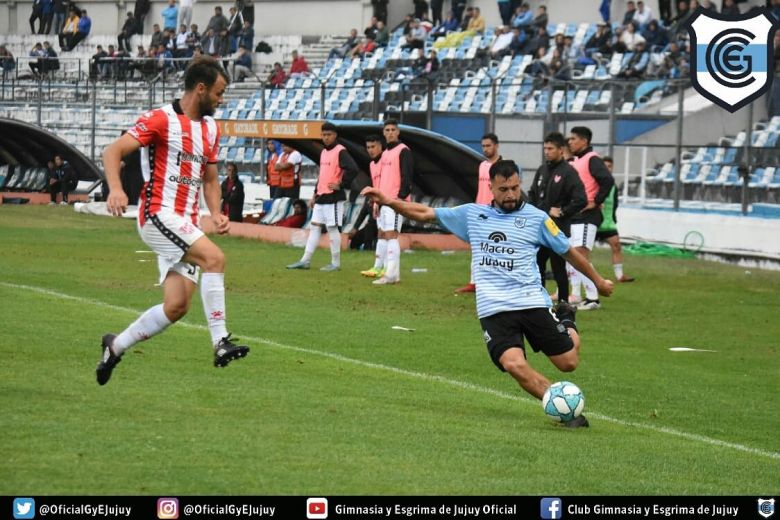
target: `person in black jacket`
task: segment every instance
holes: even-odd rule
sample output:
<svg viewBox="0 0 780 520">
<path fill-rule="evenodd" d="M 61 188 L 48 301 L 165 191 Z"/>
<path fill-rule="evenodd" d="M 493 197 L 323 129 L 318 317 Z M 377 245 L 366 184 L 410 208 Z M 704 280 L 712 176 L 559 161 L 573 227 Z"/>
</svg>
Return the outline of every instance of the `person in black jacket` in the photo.
<svg viewBox="0 0 780 520">
<path fill-rule="evenodd" d="M 61 155 L 57 154 L 54 158 L 55 168 L 54 176 L 59 184 L 59 189 L 62 195 L 61 205 L 68 205 L 68 193 L 77 187 L 78 180 L 77 176 L 72 167 Z M 56 202 L 56 193 L 52 193 L 52 202 Z"/>
<path fill-rule="evenodd" d="M 243 222 L 243 209 L 245 196 L 243 183 L 238 176 L 238 168 L 235 162 L 229 162 L 227 165 L 227 176 L 221 185 L 222 193 L 222 203 L 221 210 L 223 214 L 228 216 L 231 222 Z"/>
<path fill-rule="evenodd" d="M 563 134 L 553 131 L 544 138 L 544 153 L 546 162 L 538 168 L 528 193 L 529 202 L 539 209 L 548 213 L 561 231 L 570 236 L 570 228 L 571 218 L 585 207 L 587 202 L 584 186 L 577 172 L 564 158 L 564 150 L 566 143 Z M 545 282 L 546 265 L 549 258 L 558 289 L 558 301 L 568 302 L 569 286 L 565 260 L 549 248 L 540 247 L 537 258 L 543 286 Z"/>
</svg>

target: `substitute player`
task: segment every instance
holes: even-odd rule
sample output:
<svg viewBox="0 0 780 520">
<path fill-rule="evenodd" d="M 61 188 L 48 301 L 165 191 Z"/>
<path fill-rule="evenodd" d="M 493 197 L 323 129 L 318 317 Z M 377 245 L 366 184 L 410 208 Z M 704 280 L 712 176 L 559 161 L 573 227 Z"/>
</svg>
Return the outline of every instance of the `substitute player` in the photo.
<svg viewBox="0 0 780 520">
<path fill-rule="evenodd" d="M 311 259 L 318 245 L 321 234 L 321 226 L 325 224 L 330 240 L 331 262 L 320 269 L 322 271 L 336 271 L 340 269 L 341 236 L 340 231 L 343 221 L 346 196 L 345 191 L 357 174 L 358 170 L 356 163 L 344 146 L 337 143 L 338 135 L 336 125 L 327 121 L 321 128 L 321 136 L 324 147 L 320 157 L 320 169 L 314 196 L 310 203 L 313 207 L 310 232 L 302 258 L 298 262 L 288 265 L 287 269 L 309 269 Z"/>
<path fill-rule="evenodd" d="M 478 170 L 478 185 L 477 194 L 475 202 L 478 204 L 490 205 L 493 200 L 493 196 L 490 190 L 490 180 L 489 171 L 491 166 L 496 162 L 503 159 L 499 153 L 499 140 L 495 133 L 488 133 L 483 136 L 481 142 L 482 151 L 486 159 L 480 163 Z M 456 290 L 455 293 L 468 293 L 475 292 L 474 277 L 471 272 L 470 283 Z"/>
<path fill-rule="evenodd" d="M 220 235 L 229 230 L 229 218 L 220 213 L 221 190 L 218 180 L 217 163 L 219 131 L 212 115 L 222 100 L 228 80 L 225 71 L 212 58 L 199 58 L 191 62 L 184 75 L 185 91 L 180 100 L 144 114 L 128 132 L 106 148 L 103 154 L 103 162 L 110 193 L 107 202 L 108 212 L 119 217 L 127 208 L 128 200 L 120 182 L 120 163 L 122 158 L 140 148 L 145 182 L 139 205 L 138 228 L 141 239 L 157 254 L 164 302 L 149 309 L 119 335 L 107 334 L 102 337 L 102 357 L 96 369 L 97 380 L 100 385 L 105 385 L 126 351 L 137 342 L 149 339 L 180 319 L 187 313 L 201 270 L 201 295 L 214 350 L 214 366 L 223 367 L 233 360 L 247 355 L 249 347 L 234 344 L 226 328 L 224 276 L 225 260 L 223 252 L 199 229 L 199 202 L 201 185 L 213 221 Z"/>
<path fill-rule="evenodd" d="M 387 146 L 382 154 L 380 183 L 378 189 L 389 199 L 409 200 L 411 192 L 414 166 L 412 152 L 406 145 L 400 142 L 400 131 L 397 121 L 388 118 L 383 125 L 383 133 Z M 402 216 L 397 214 L 390 206 L 380 204 L 377 218 L 378 236 L 379 240 L 387 240 L 387 248 L 384 275 L 372 282 L 376 285 L 391 285 L 400 282 L 400 249 L 399 236 L 403 222 Z"/>
<path fill-rule="evenodd" d="M 564 372 L 572 372 L 579 363 L 580 339 L 574 321 L 574 310 L 565 302 L 561 302 L 554 314 L 549 296 L 541 284 L 536 258 L 539 246 L 550 247 L 595 282 L 601 294 L 608 296 L 613 292 L 613 283 L 602 278 L 582 255 L 570 246 L 566 237 L 547 214 L 524 201 L 521 194 L 519 170 L 514 162 L 501 160 L 490 168 L 491 190 L 494 197 L 493 205 L 466 204 L 453 208 L 433 208 L 420 204 L 391 199 L 375 188 L 364 188 L 363 194 L 409 218 L 420 221 L 437 221 L 444 227 L 471 245 L 473 270 L 476 284 L 477 311 L 490 357 L 498 368 L 509 373 L 523 389 L 540 400 L 551 383 L 531 367 L 526 358 L 524 337 L 534 351 L 543 351 L 558 369 Z M 570 427 L 589 426 L 583 415 L 566 424 Z"/>
<path fill-rule="evenodd" d="M 622 283 L 627 283 L 635 281 L 634 277 L 626 276 L 623 271 L 623 253 L 619 233 L 617 227 L 617 218 L 618 198 L 617 187 L 613 186 L 603 204 L 601 209 L 603 217 L 603 221 L 599 227 L 596 236 L 596 240 L 605 242 L 611 247 L 611 257 L 616 280 Z M 608 156 L 604 156 L 603 161 L 609 172 L 613 175 L 613 168 L 614 162 L 612 158 Z"/>
<path fill-rule="evenodd" d="M 377 134 L 370 134 L 365 139 L 366 150 L 369 156 L 370 160 L 369 166 L 372 186 L 378 188 L 380 184 L 381 176 L 381 161 L 383 150 L 381 137 Z M 384 271 L 387 254 L 387 239 L 378 237 L 375 252 L 375 262 L 372 268 L 361 272 L 361 275 L 370 278 L 380 278 L 384 275 Z M 374 219 L 378 218 L 378 207 L 372 203 L 372 210 Z"/>
</svg>

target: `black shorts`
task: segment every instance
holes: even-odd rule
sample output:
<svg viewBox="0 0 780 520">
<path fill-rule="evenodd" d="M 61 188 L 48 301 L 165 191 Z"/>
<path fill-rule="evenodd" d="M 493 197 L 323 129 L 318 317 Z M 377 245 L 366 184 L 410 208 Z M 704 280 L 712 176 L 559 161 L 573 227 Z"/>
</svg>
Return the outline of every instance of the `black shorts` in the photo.
<svg viewBox="0 0 780 520">
<path fill-rule="evenodd" d="M 605 241 L 609 238 L 616 236 L 619 234 L 617 229 L 612 230 L 598 231 L 597 230 L 596 239 L 598 241 Z"/>
<path fill-rule="evenodd" d="M 529 309 L 503 312 L 480 319 L 481 324 L 489 355 L 494 363 L 500 370 L 505 371 L 499 361 L 504 352 L 515 347 L 523 349 L 525 355 L 524 337 L 535 352 L 542 351 L 547 357 L 566 353 L 574 347 L 573 341 L 570 337 L 566 327 L 557 320 L 553 313 L 551 308 L 533 308 Z"/>
</svg>

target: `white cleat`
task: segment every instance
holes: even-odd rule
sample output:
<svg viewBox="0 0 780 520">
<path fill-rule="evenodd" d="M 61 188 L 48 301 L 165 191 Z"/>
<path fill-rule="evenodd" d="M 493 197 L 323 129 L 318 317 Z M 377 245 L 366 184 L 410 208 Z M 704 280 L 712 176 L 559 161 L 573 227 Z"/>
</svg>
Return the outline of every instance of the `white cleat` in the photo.
<svg viewBox="0 0 780 520">
<path fill-rule="evenodd" d="M 377 285 L 391 285 L 399 283 L 401 281 L 397 278 L 394 278 L 386 276 L 383 276 L 373 281 L 372 284 Z"/>
</svg>

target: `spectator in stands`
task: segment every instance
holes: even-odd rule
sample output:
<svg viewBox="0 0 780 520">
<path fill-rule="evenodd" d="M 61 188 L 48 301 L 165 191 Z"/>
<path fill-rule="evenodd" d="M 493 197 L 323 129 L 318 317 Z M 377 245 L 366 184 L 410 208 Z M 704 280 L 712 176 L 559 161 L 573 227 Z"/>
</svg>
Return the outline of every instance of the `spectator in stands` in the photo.
<svg viewBox="0 0 780 520">
<path fill-rule="evenodd" d="M 33 73 L 36 77 L 43 73 L 44 59 L 46 56 L 46 54 L 41 43 L 35 43 L 29 54 L 29 57 L 36 59 L 29 62 L 29 66 Z"/>
<path fill-rule="evenodd" d="M 517 7 L 513 17 L 511 18 L 510 23 L 512 27 L 518 27 L 524 30 L 529 29 L 533 23 L 533 14 L 530 9 L 528 3 L 524 3 Z"/>
<path fill-rule="evenodd" d="M 473 31 L 479 34 L 484 33 L 486 26 L 485 18 L 481 15 L 481 11 L 479 7 L 474 7 L 472 16 L 467 27 L 467 31 Z"/>
<path fill-rule="evenodd" d="M 529 40 L 524 49 L 524 54 L 530 54 L 533 56 L 538 56 L 541 49 L 543 57 L 549 47 L 549 36 L 546 27 L 539 27 L 534 37 Z"/>
<path fill-rule="evenodd" d="M 196 0 L 179 0 L 179 19 L 178 21 L 179 25 L 191 26 L 192 9 Z"/>
<path fill-rule="evenodd" d="M 467 31 L 472 18 L 474 17 L 474 8 L 470 6 L 465 8 L 465 12 L 461 11 L 463 14 L 460 24 L 460 31 Z M 455 13 L 457 18 L 457 10 Z"/>
<path fill-rule="evenodd" d="M 123 25 L 122 29 L 117 38 L 118 42 L 118 48 L 123 50 L 127 49 L 127 50 L 131 49 L 130 38 L 137 32 L 137 25 L 133 13 L 128 11 L 126 19 Z"/>
<path fill-rule="evenodd" d="M 357 29 L 351 29 L 350 34 L 346 42 L 339 47 L 331 49 L 328 56 L 328 60 L 335 58 L 342 58 L 346 56 L 353 48 L 359 44 L 359 40 L 358 33 Z"/>
<path fill-rule="evenodd" d="M 60 65 L 58 55 L 55 50 L 51 45 L 49 41 L 44 41 L 43 44 L 44 51 L 46 55 L 45 58 L 44 72 L 52 71 L 56 71 L 60 69 Z"/>
<path fill-rule="evenodd" d="M 534 59 L 526 68 L 524 73 L 537 77 L 541 76 L 546 77 L 550 75 L 549 61 L 546 57 L 547 53 L 547 48 L 539 47 L 534 55 Z M 550 58 L 553 57 L 551 53 Z"/>
<path fill-rule="evenodd" d="M 150 0 L 136 0 L 134 8 L 134 16 L 136 20 L 137 24 L 137 30 L 138 34 L 144 34 L 144 30 L 145 20 L 151 7 L 151 3 Z"/>
<path fill-rule="evenodd" d="M 512 30 L 512 41 L 510 42 L 509 51 L 513 57 L 517 55 L 520 55 L 524 54 L 524 49 L 526 44 L 528 40 L 528 34 L 519 27 L 514 27 Z"/>
<path fill-rule="evenodd" d="M 99 78 L 100 79 L 104 79 L 107 75 L 107 70 L 108 66 L 105 62 L 105 59 L 108 55 L 101 45 L 97 45 L 95 54 L 90 58 L 89 67 L 89 75 L 91 79 Z"/>
<path fill-rule="evenodd" d="M 560 48 L 552 48 L 552 50 L 548 65 L 548 76 L 557 80 L 567 81 L 571 79 L 571 69 L 564 58 L 563 53 Z"/>
<path fill-rule="evenodd" d="M 173 41 L 174 42 L 173 49 L 173 57 L 178 61 L 175 61 L 174 65 L 177 70 L 184 70 L 186 67 L 186 60 L 192 56 L 192 51 L 189 45 L 191 41 L 191 36 L 185 24 L 181 24 L 179 32 Z"/>
<path fill-rule="evenodd" d="M 659 15 L 660 19 L 665 26 L 667 26 L 672 17 L 671 6 L 672 0 L 658 0 L 659 10 Z"/>
<path fill-rule="evenodd" d="M 509 26 L 512 19 L 512 9 L 511 0 L 497 0 L 498 9 L 500 17 L 504 26 Z"/>
<path fill-rule="evenodd" d="M 289 198 L 296 199 L 300 197 L 300 192 L 302 157 L 299 152 L 287 144 L 282 144 L 282 153 L 275 165 L 275 169 L 279 174 L 279 187 L 276 194 L 278 198 L 290 197 Z"/>
<path fill-rule="evenodd" d="M 425 30 L 421 25 L 419 19 L 413 19 L 409 36 L 406 37 L 406 42 L 401 48 L 408 49 L 420 49 L 424 48 L 425 41 L 427 38 L 427 34 Z"/>
<path fill-rule="evenodd" d="M 227 174 L 225 179 L 221 184 L 222 200 L 221 210 L 222 214 L 228 216 L 231 222 L 243 222 L 243 211 L 245 195 L 244 190 L 244 186 L 238 175 L 238 165 L 234 162 L 230 162 L 226 164 Z"/>
<path fill-rule="evenodd" d="M 548 18 L 547 9 L 545 5 L 540 5 L 537 9 L 537 13 L 533 21 L 533 26 L 537 28 L 542 26 L 546 27 L 548 23 Z"/>
<path fill-rule="evenodd" d="M 302 199 L 297 199 L 292 202 L 293 211 L 292 215 L 273 224 L 275 226 L 293 228 L 301 228 L 305 225 L 308 215 L 308 206 Z"/>
<path fill-rule="evenodd" d="M 645 5 L 643 1 L 639 0 L 637 3 L 637 8 L 632 21 L 636 24 L 639 30 L 644 29 L 647 24 L 652 20 L 653 20 L 653 16 L 651 8 Z"/>
<path fill-rule="evenodd" d="M 299 77 L 308 75 L 310 71 L 309 67 L 304 57 L 299 54 L 297 50 L 292 50 L 292 59 L 289 77 Z"/>
<path fill-rule="evenodd" d="M 54 0 L 42 0 L 42 18 L 41 25 L 39 30 L 39 34 L 50 34 L 52 25 L 53 18 Z"/>
<path fill-rule="evenodd" d="M 219 56 L 219 46 L 220 48 L 219 40 L 215 33 L 213 29 L 207 29 L 202 38 L 200 42 L 204 54 L 211 56 Z"/>
<path fill-rule="evenodd" d="M 245 46 L 241 45 L 239 48 L 238 53 L 234 60 L 233 80 L 237 82 L 243 82 L 246 77 L 253 76 L 252 67 L 252 59 L 251 54 Z"/>
<path fill-rule="evenodd" d="M 721 14 L 728 16 L 739 16 L 741 13 L 738 5 L 735 4 L 734 0 L 723 0 L 721 11 Z"/>
<path fill-rule="evenodd" d="M 43 13 L 43 0 L 33 0 L 31 14 L 29 20 L 31 30 L 31 34 L 42 34 L 44 26 Z M 39 29 L 40 30 L 36 31 L 35 26 L 35 21 L 39 19 Z"/>
<path fill-rule="evenodd" d="M 684 53 L 681 49 L 678 42 L 674 41 L 669 44 L 669 50 L 665 52 L 663 60 L 659 65 L 651 62 L 648 66 L 648 75 L 652 76 L 677 78 L 680 77 L 687 66 Z"/>
<path fill-rule="evenodd" d="M 130 62 L 131 54 L 126 50 L 116 49 L 110 56 L 114 58 L 112 65 L 113 73 L 117 79 L 122 80 L 126 78 L 130 70 Z M 108 47 L 113 48 L 113 44 Z"/>
<path fill-rule="evenodd" d="M 509 31 L 508 27 L 504 26 L 498 26 L 495 31 L 495 37 L 490 49 L 490 56 L 495 59 L 502 57 L 510 52 L 509 48 L 514 37 L 513 33 Z"/>
<path fill-rule="evenodd" d="M 373 7 L 373 16 L 386 24 L 387 22 L 387 8 L 388 0 L 370 0 Z"/>
<path fill-rule="evenodd" d="M 414 7 L 414 18 L 420 19 L 427 18 L 429 8 L 428 4 L 426 0 L 412 0 Z"/>
<path fill-rule="evenodd" d="M 451 9 L 448 13 L 447 18 L 441 22 L 438 26 L 433 29 L 430 34 L 431 38 L 435 39 L 441 37 L 443 37 L 452 32 L 458 30 L 459 24 L 458 20 L 455 17 L 454 13 Z"/>
<path fill-rule="evenodd" d="M 430 4 L 431 8 L 431 20 L 433 24 L 440 24 L 443 19 L 442 15 L 443 9 L 443 0 L 431 0 Z"/>
<path fill-rule="evenodd" d="M 773 15 L 775 19 L 780 21 L 780 0 L 771 0 L 771 4 L 770 11 L 772 15 Z M 774 69 L 777 70 L 779 69 Z"/>
<path fill-rule="evenodd" d="M 207 28 L 207 32 L 210 28 L 215 35 L 219 35 L 223 31 L 227 31 L 229 26 L 229 22 L 227 18 L 223 15 L 221 6 L 216 6 L 214 9 L 214 14 L 209 21 Z M 206 50 L 205 45 L 203 50 Z"/>
<path fill-rule="evenodd" d="M 62 195 L 62 200 L 59 204 L 67 205 L 69 192 L 75 189 L 78 183 L 78 179 L 71 165 L 58 153 L 54 158 L 56 179 L 59 181 L 59 188 Z M 56 203 L 56 193 L 51 200 Z"/>
<path fill-rule="evenodd" d="M 196 46 L 200 46 L 200 44 L 202 37 L 199 31 L 198 24 L 191 24 L 190 29 L 187 40 L 187 45 L 190 52 L 190 58 L 194 53 Z"/>
<path fill-rule="evenodd" d="M 706 10 L 707 11 L 713 12 L 717 12 L 717 7 L 713 1 L 709 0 L 702 0 L 700 4 L 702 8 Z M 775 1 L 777 0 L 772 0 Z"/>
<path fill-rule="evenodd" d="M 625 46 L 627 51 L 633 52 L 638 42 L 646 43 L 644 39 L 638 31 L 635 24 L 632 22 L 627 24 L 623 32 L 620 40 Z"/>
<path fill-rule="evenodd" d="M 163 34 L 160 28 L 159 24 L 154 23 L 153 26 L 153 32 L 152 32 L 150 44 L 149 43 L 150 48 L 156 49 L 159 44 L 163 42 Z"/>
<path fill-rule="evenodd" d="M 68 45 L 73 36 L 75 35 L 78 29 L 79 16 L 75 9 L 69 9 L 67 18 L 63 26 L 62 31 L 59 35 L 59 45 L 62 51 L 68 50 Z"/>
<path fill-rule="evenodd" d="M 16 67 L 16 63 L 13 54 L 7 49 L 5 45 L 0 45 L 0 72 L 2 72 L 2 78 L 6 78 Z"/>
<path fill-rule="evenodd" d="M 467 10 L 467 0 L 452 0 L 452 9 L 454 13 L 455 17 L 459 22 L 462 21 L 464 14 L 464 10 Z"/>
<path fill-rule="evenodd" d="M 610 26 L 605 22 L 599 22 L 597 25 L 597 30 L 587 41 L 584 46 L 585 54 L 586 56 L 590 57 L 597 53 L 604 55 L 609 55 L 613 52 L 610 44 L 612 36 Z"/>
<path fill-rule="evenodd" d="M 156 71 L 164 77 L 168 74 L 174 71 L 173 58 L 172 51 L 167 46 L 160 44 L 157 49 L 156 56 Z"/>
<path fill-rule="evenodd" d="M 426 78 L 430 81 L 435 81 L 438 71 L 440 67 L 440 63 L 435 49 L 431 49 L 428 56 L 424 58 L 421 57 L 418 61 L 418 77 Z"/>
<path fill-rule="evenodd" d="M 634 50 L 633 54 L 629 60 L 618 74 L 618 77 L 628 79 L 643 78 L 649 62 L 649 54 L 646 50 L 646 43 L 643 41 L 637 41 Z"/>
<path fill-rule="evenodd" d="M 678 3 L 678 13 L 676 17 L 671 20 L 670 29 L 670 34 L 675 35 L 685 32 L 684 26 L 693 12 L 689 9 L 689 3 L 685 0 L 680 0 Z"/>
<path fill-rule="evenodd" d="M 251 52 L 254 48 L 254 30 L 249 20 L 245 19 L 243 27 L 239 34 L 239 46 L 242 45 Z"/>
<path fill-rule="evenodd" d="M 82 41 L 88 36 L 91 30 L 92 22 L 85 9 L 82 9 L 79 16 L 77 27 L 77 31 L 75 32 L 67 43 L 67 48 L 62 50 L 71 51 Z"/>
<path fill-rule="evenodd" d="M 237 51 L 239 37 L 244 25 L 244 21 L 242 13 L 236 9 L 233 5 L 229 10 L 228 34 L 230 45 L 230 51 L 233 52 Z"/>
<path fill-rule="evenodd" d="M 378 31 L 377 27 L 378 21 L 376 17 L 372 17 L 369 26 L 365 29 L 363 33 L 364 37 L 370 37 L 375 40 Z"/>
<path fill-rule="evenodd" d="M 276 62 L 272 71 L 269 75 L 267 82 L 271 84 L 273 88 L 284 88 L 287 78 L 285 71 L 282 67 L 281 63 Z"/>
<path fill-rule="evenodd" d="M 389 41 L 389 32 L 385 24 L 382 20 L 378 20 L 377 25 L 377 35 L 375 39 L 377 46 L 386 46 Z"/>
<path fill-rule="evenodd" d="M 349 54 L 350 58 L 361 58 L 367 53 L 373 52 L 377 47 L 376 42 L 372 38 L 367 36 L 364 40 L 355 47 Z"/>
<path fill-rule="evenodd" d="M 174 31 L 177 26 L 178 16 L 178 8 L 176 5 L 176 0 L 168 0 L 168 6 L 162 10 L 163 24 L 163 29 L 171 29 Z"/>
<path fill-rule="evenodd" d="M 54 34 L 60 34 L 66 17 L 68 0 L 54 0 L 53 5 L 53 24 Z"/>
<path fill-rule="evenodd" d="M 626 5 L 626 10 L 624 15 L 623 20 L 621 25 L 625 27 L 627 25 L 632 21 L 636 13 L 636 8 L 634 0 L 629 0 Z"/>
<path fill-rule="evenodd" d="M 658 20 L 651 20 L 642 33 L 643 38 L 646 40 L 648 48 L 650 52 L 660 52 L 665 49 L 669 42 L 667 31 L 659 26 Z"/>
</svg>

